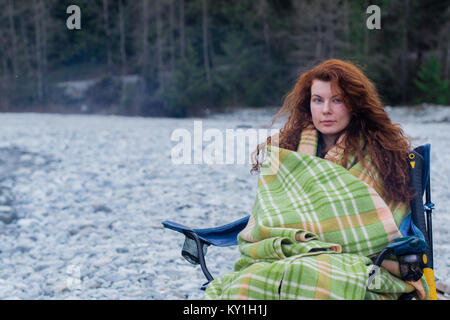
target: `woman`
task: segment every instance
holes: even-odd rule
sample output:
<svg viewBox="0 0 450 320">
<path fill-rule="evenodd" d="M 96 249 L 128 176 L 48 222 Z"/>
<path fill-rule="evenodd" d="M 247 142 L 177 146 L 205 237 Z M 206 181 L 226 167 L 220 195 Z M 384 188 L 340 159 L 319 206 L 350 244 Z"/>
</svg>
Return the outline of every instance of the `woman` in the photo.
<svg viewBox="0 0 450 320">
<path fill-rule="evenodd" d="M 342 165 L 348 169 L 347 159 L 349 155 L 356 155 L 357 160 L 365 164 L 364 157 L 368 154 L 376 170 L 380 175 L 385 187 L 379 186 L 383 191 L 383 198 L 389 202 L 409 202 L 414 196 L 409 186 L 409 164 L 405 156 L 410 150 L 410 140 L 404 134 L 401 128 L 392 122 L 383 107 L 374 85 L 354 64 L 336 59 L 326 61 L 309 71 L 301 75 L 293 90 L 287 97 L 281 109 L 274 117 L 273 121 L 282 114 L 290 113 L 289 119 L 281 130 L 279 136 L 275 136 L 279 141 L 279 146 L 289 150 L 297 150 L 301 131 L 312 126 L 318 131 L 319 141 L 319 147 L 317 155 L 324 158 L 328 150 L 335 145 L 339 137 L 343 135 L 338 145 L 343 151 Z M 257 171 L 261 164 L 257 161 L 252 170 Z M 361 144 L 361 136 L 364 140 L 364 145 Z M 257 155 L 262 146 L 258 146 Z M 267 143 L 272 142 L 269 137 Z"/>
<path fill-rule="evenodd" d="M 409 170 L 406 156 L 410 148 L 409 140 L 398 126 L 392 123 L 384 109 L 374 86 L 358 67 L 349 62 L 333 59 L 324 62 L 301 75 L 294 88 L 287 96 L 281 109 L 274 118 L 286 113 L 290 116 L 279 134 L 271 137 L 255 151 L 253 171 L 260 172 L 257 197 L 247 227 L 237 236 L 241 256 L 235 264 L 235 271 L 211 282 L 206 291 L 205 299 L 397 299 L 402 293 L 415 291 L 420 299 L 428 297 L 428 288 L 424 277 L 416 282 L 404 282 L 399 277 L 398 263 L 394 260 L 385 260 L 375 282 L 366 287 L 368 274 L 373 265 L 371 259 L 395 239 L 401 237 L 398 227 L 409 212 L 408 204 L 414 196 L 409 185 Z M 264 158 L 266 146 L 270 157 Z"/>
</svg>

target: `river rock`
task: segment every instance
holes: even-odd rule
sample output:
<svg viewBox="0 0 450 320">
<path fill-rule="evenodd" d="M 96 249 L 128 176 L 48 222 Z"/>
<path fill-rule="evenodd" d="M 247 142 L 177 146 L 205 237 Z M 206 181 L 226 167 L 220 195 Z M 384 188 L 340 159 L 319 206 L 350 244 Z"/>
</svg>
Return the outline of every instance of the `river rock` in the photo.
<svg viewBox="0 0 450 320">
<path fill-rule="evenodd" d="M 13 222 L 13 221 L 17 219 L 17 215 L 15 211 L 12 207 L 8 206 L 0 206 L 0 221 L 4 223 L 5 224 L 9 224 Z"/>
<path fill-rule="evenodd" d="M 11 206 L 14 199 L 14 198 L 13 194 L 9 188 L 0 186 L 0 206 Z"/>
</svg>

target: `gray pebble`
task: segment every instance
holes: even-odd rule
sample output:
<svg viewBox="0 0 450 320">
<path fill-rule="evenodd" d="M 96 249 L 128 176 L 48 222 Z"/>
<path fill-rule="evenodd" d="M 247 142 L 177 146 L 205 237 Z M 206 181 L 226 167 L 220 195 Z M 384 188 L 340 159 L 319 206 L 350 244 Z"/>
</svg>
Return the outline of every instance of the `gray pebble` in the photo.
<svg viewBox="0 0 450 320">
<path fill-rule="evenodd" d="M 4 206 L 0 206 L 0 221 L 5 224 L 9 224 L 16 220 L 17 219 L 17 215 L 15 211 L 12 207 L 3 205 Z"/>
</svg>

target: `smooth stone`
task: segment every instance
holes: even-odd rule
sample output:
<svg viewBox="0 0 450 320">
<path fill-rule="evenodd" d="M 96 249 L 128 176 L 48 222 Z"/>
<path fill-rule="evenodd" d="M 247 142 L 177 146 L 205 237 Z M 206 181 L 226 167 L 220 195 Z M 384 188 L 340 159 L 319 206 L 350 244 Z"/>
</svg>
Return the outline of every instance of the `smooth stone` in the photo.
<svg viewBox="0 0 450 320">
<path fill-rule="evenodd" d="M 14 199 L 14 196 L 10 189 L 5 187 L 0 186 L 0 206 L 6 205 L 4 206 L 10 206 L 12 203 Z"/>
<path fill-rule="evenodd" d="M 17 215 L 14 209 L 8 206 L 0 206 L 0 221 L 4 223 L 5 224 L 9 224 L 13 222 L 13 221 L 17 219 Z"/>
<path fill-rule="evenodd" d="M 95 213 L 99 212 L 103 212 L 108 213 L 112 212 L 112 209 L 111 209 L 105 205 L 101 204 L 102 205 L 93 205 L 94 211 Z"/>
</svg>

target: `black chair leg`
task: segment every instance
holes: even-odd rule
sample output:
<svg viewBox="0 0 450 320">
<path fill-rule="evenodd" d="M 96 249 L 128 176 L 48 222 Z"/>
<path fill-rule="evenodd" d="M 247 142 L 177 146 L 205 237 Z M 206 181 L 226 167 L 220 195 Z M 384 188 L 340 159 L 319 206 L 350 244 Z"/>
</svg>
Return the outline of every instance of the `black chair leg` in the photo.
<svg viewBox="0 0 450 320">
<path fill-rule="evenodd" d="M 205 259 L 203 251 L 203 245 L 205 245 L 198 236 L 195 232 L 186 232 L 186 236 L 188 236 L 192 238 L 196 243 L 198 253 L 199 263 L 204 274 L 208 281 L 206 284 L 210 282 L 214 279 L 207 268 Z"/>
</svg>

